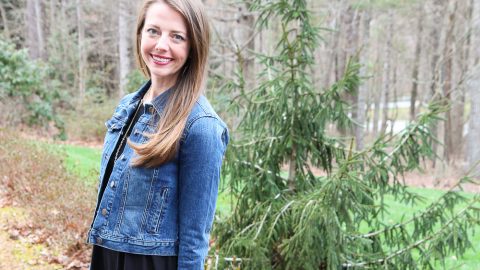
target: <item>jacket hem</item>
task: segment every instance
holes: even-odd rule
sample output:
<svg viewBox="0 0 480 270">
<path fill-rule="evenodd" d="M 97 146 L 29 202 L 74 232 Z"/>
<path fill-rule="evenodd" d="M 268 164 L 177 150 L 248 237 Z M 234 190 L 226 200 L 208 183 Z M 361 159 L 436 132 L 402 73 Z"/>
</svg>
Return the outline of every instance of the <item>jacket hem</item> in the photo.
<svg viewBox="0 0 480 270">
<path fill-rule="evenodd" d="M 114 237 L 111 235 L 104 235 L 89 233 L 87 243 L 100 246 L 116 251 L 135 254 L 146 255 L 173 256 L 178 256 L 178 243 L 174 241 L 151 241 L 139 239 L 135 239 L 123 237 Z"/>
</svg>

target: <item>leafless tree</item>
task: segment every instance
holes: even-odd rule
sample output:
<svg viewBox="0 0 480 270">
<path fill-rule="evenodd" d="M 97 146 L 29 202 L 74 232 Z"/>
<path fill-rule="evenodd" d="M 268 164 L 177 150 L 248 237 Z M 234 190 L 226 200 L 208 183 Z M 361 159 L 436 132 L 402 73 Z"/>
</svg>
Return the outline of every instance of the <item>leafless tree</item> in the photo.
<svg viewBox="0 0 480 270">
<path fill-rule="evenodd" d="M 33 59 L 46 59 L 45 50 L 45 40 L 42 22 L 43 16 L 40 0 L 27 0 L 26 4 L 25 23 L 27 31 L 26 44 L 29 50 L 30 57 Z"/>
</svg>

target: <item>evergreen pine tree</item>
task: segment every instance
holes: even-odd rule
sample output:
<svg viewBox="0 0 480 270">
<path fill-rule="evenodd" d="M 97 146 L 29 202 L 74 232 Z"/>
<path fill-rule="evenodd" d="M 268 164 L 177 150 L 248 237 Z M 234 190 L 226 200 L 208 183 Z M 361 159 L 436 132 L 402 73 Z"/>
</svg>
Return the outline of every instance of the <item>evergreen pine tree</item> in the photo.
<svg viewBox="0 0 480 270">
<path fill-rule="evenodd" d="M 329 88 L 321 90 L 315 89 L 309 72 L 314 66 L 314 51 L 320 39 L 320 28 L 314 26 L 305 0 L 252 0 L 251 9 L 258 13 L 258 27 L 267 30 L 271 21 L 280 21 L 281 32 L 274 55 L 258 55 L 264 71 L 258 75 L 258 85 L 252 90 L 246 90 L 241 75 L 236 86 L 242 95 L 234 101 L 245 105 L 245 113 L 227 155 L 225 170 L 236 203 L 231 216 L 216 225 L 217 245 L 219 257 L 235 257 L 243 269 L 420 269 L 434 269 L 433 263 L 452 253 L 459 255 L 471 246 L 466 230 L 479 224 L 479 195 L 469 202 L 455 190 L 462 182 L 471 180 L 467 177 L 426 208 L 397 224 L 389 225 L 382 223 L 381 215 L 387 209 L 382 199 L 387 195 L 394 195 L 397 200 L 413 205 L 421 198 L 403 184 L 402 177 L 405 172 L 420 169 L 422 159 L 435 157 L 430 147 L 434 139 L 430 130 L 431 125 L 445 109 L 437 103 L 433 103 L 404 130 L 396 135 L 379 137 L 371 146 L 361 151 L 354 151 L 354 142 L 328 135 L 329 126 L 351 127 L 352 122 L 347 113 L 347 106 L 340 98 L 344 92 L 352 93 L 359 83 L 359 67 L 354 60 L 348 63 L 344 77 Z M 318 167 L 327 173 L 323 176 L 315 176 L 311 167 Z M 454 208 L 460 202 L 465 202 L 462 209 Z"/>
</svg>

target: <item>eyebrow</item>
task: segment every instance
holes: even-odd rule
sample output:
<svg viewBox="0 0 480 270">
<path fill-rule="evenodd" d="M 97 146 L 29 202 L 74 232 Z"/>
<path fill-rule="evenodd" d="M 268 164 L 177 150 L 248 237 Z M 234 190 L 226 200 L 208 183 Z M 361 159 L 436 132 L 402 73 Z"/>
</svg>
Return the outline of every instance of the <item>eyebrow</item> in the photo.
<svg viewBox="0 0 480 270">
<path fill-rule="evenodd" d="M 160 27 L 157 26 L 152 24 L 148 24 L 144 26 L 146 27 L 150 27 L 155 28 L 159 30 L 160 30 Z M 174 30 L 170 32 L 174 33 L 178 34 L 176 33 L 184 34 L 186 37 L 187 33 L 186 32 L 175 30 Z"/>
</svg>

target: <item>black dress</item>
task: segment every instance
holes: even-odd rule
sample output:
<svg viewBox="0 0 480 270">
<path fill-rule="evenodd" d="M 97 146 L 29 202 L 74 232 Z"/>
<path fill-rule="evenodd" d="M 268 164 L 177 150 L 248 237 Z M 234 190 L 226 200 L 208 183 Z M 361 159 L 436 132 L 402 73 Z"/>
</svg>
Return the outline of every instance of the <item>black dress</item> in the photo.
<svg viewBox="0 0 480 270">
<path fill-rule="evenodd" d="M 178 256 L 167 256 L 143 255 L 121 252 L 108 249 L 100 246 L 94 245 L 93 248 L 90 270 L 177 270 Z M 127 139 L 123 140 L 120 138 L 108 162 L 105 173 L 105 179 L 109 178 L 111 174 L 115 160 L 115 156 L 120 156 L 124 149 Z M 129 127 L 132 120 L 132 127 L 143 113 L 149 113 L 151 104 L 139 104 L 138 113 L 136 113 L 135 118 L 128 121 L 122 130 L 122 134 L 128 138 L 130 134 L 131 130 L 123 130 Z M 102 185 L 99 192 L 100 198 L 102 197 L 108 181 L 102 181 Z M 114 154 L 118 151 L 117 155 Z"/>
</svg>

